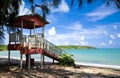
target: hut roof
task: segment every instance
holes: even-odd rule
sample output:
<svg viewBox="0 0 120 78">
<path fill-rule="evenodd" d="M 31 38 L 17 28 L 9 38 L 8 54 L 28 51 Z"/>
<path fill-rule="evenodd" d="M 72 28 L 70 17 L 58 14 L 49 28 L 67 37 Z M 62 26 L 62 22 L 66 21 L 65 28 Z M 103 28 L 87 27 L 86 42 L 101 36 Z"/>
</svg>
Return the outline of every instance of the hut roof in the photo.
<svg viewBox="0 0 120 78">
<path fill-rule="evenodd" d="M 19 16 L 16 18 L 15 25 L 13 26 L 20 28 L 21 28 L 23 24 L 23 28 L 28 29 L 32 29 L 42 27 L 46 25 L 44 24 L 49 24 L 49 22 L 44 19 L 44 18 L 37 14 L 32 14 L 28 15 Z"/>
</svg>

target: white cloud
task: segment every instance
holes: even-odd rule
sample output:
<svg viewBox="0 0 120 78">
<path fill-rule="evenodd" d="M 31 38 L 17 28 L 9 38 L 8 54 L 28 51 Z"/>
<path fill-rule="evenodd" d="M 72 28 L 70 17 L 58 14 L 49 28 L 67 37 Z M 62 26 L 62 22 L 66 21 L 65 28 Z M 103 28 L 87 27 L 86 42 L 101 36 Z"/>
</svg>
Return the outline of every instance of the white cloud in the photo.
<svg viewBox="0 0 120 78">
<path fill-rule="evenodd" d="M 98 45 L 102 46 L 106 46 L 108 45 L 104 42 L 103 42 Z"/>
<path fill-rule="evenodd" d="M 50 8 L 52 12 L 66 12 L 66 13 L 70 11 L 68 4 L 64 1 L 66 0 L 62 0 L 60 6 L 59 4 L 58 8 L 52 8 L 54 7 Z"/>
<path fill-rule="evenodd" d="M 24 15 L 31 14 L 32 13 L 31 10 L 30 10 L 27 8 L 25 8 L 25 2 L 22 0 L 22 4 L 20 5 L 19 12 L 18 16 L 19 14 L 19 16 Z"/>
<path fill-rule="evenodd" d="M 117 26 L 118 25 L 114 25 L 113 27 L 116 31 L 118 29 Z"/>
<path fill-rule="evenodd" d="M 83 35 L 79 37 L 79 45 L 87 45 L 87 42 L 85 40 L 85 36 Z"/>
<path fill-rule="evenodd" d="M 50 36 L 54 36 L 56 33 L 55 27 L 52 27 L 52 28 L 48 30 L 48 35 Z"/>
<path fill-rule="evenodd" d="M 55 22 L 56 20 L 55 16 L 53 15 L 48 15 L 47 18 L 48 21 L 51 22 Z"/>
<path fill-rule="evenodd" d="M 83 41 L 85 40 L 85 36 L 80 36 L 80 39 L 78 40 Z"/>
<path fill-rule="evenodd" d="M 94 40 L 92 39 L 96 40 L 103 37 L 103 31 L 104 29 L 99 27 L 88 29 L 82 28 L 85 27 L 81 25 L 83 24 L 78 23 L 74 24 L 71 24 L 70 27 L 76 27 L 80 29 L 73 29 L 77 31 L 75 31 L 67 32 L 63 34 L 60 32 L 58 32 L 56 33 L 55 27 L 53 27 L 46 31 L 48 32 L 46 36 L 46 39 L 50 41 L 55 44 L 63 45 L 67 44 L 72 45 L 77 45 L 75 44 L 80 45 L 88 45 L 88 41 L 86 40 Z M 55 31 L 54 37 L 52 33 L 51 35 L 49 34 L 53 31 Z M 70 30 L 70 28 L 63 28 L 63 30 Z M 90 41 L 89 41 L 90 43 L 92 42 Z"/>
<path fill-rule="evenodd" d="M 74 45 L 79 45 L 79 43 L 75 43 Z"/>
<path fill-rule="evenodd" d="M 69 42 L 67 41 L 63 44 L 68 45 L 69 45 Z"/>
<path fill-rule="evenodd" d="M 111 3 L 111 6 L 106 6 L 106 4 L 104 4 L 100 7 L 93 11 L 93 12 L 86 14 L 88 16 L 88 20 L 91 21 L 96 21 L 100 20 L 104 18 L 117 12 L 119 11 L 116 9 L 115 10 L 115 5 Z"/>
<path fill-rule="evenodd" d="M 72 26 L 68 27 L 68 29 L 75 30 L 75 31 L 78 30 L 82 29 L 83 25 L 82 27 L 82 24 L 78 23 L 74 23 Z"/>
<path fill-rule="evenodd" d="M 60 45 L 76 45 L 76 43 L 80 45 L 86 45 L 85 38 L 84 36 L 78 36 L 80 35 L 73 32 L 69 32 L 71 33 L 61 34 L 55 34 L 54 37 L 49 35 L 50 34 L 46 35 L 46 39 L 57 45 L 59 44 Z"/>
<path fill-rule="evenodd" d="M 118 35 L 117 33 L 117 37 L 120 38 L 120 32 Z"/>
<path fill-rule="evenodd" d="M 81 46 L 86 45 L 88 44 L 84 41 L 79 41 L 79 45 L 83 45 Z"/>
<path fill-rule="evenodd" d="M 112 40 L 109 40 L 109 44 L 112 44 Z"/>
<path fill-rule="evenodd" d="M 104 31 L 102 32 L 106 35 L 110 34 L 106 31 Z"/>
<path fill-rule="evenodd" d="M 86 27 L 82 25 L 84 24 L 77 22 L 75 23 L 67 26 L 70 26 L 68 27 L 64 26 L 63 27 L 61 31 L 59 32 L 58 30 L 58 33 L 55 29 L 55 27 L 53 27 L 47 30 L 47 31 L 46 39 L 50 41 L 55 44 L 60 45 L 89 45 L 99 47 L 103 47 L 103 46 L 107 47 L 114 46 L 112 45 L 116 42 L 114 40 L 118 38 L 120 38 L 120 33 L 112 32 L 111 31 L 111 27 L 114 31 L 113 26 L 112 24 L 109 28 L 106 26 L 107 27 L 103 26 L 105 27 L 99 26 L 97 26 L 93 28 L 83 28 Z M 49 32 L 51 31 L 49 30 L 55 31 L 55 34 L 50 35 L 50 33 L 47 32 L 50 31 Z M 76 30 L 74 31 L 69 30 L 74 28 L 71 28 L 69 27 L 78 27 L 77 28 L 73 30 Z M 66 33 L 63 32 L 65 31 Z"/>
<path fill-rule="evenodd" d="M 116 39 L 116 37 L 112 34 L 110 34 L 111 39 Z"/>
</svg>

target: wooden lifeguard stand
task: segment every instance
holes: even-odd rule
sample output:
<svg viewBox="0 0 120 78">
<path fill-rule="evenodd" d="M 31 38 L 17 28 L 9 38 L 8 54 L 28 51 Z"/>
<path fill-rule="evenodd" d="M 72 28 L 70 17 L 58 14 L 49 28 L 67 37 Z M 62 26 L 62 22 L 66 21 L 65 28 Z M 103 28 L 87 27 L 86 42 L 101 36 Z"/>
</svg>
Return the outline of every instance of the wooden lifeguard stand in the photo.
<svg viewBox="0 0 120 78">
<path fill-rule="evenodd" d="M 8 55 L 8 62 L 10 66 L 10 54 L 11 50 L 19 50 L 20 52 L 20 67 L 22 70 L 22 55 L 24 54 L 26 55 L 26 59 L 28 67 L 29 70 L 30 68 L 30 60 L 31 54 L 41 54 L 41 67 L 42 65 L 44 60 L 44 56 L 42 55 L 45 55 L 53 59 L 54 60 L 55 60 L 59 61 L 59 57 L 62 52 L 63 54 L 63 50 L 59 48 L 45 39 L 44 38 L 44 30 L 45 24 L 46 24 L 50 23 L 48 22 L 40 16 L 37 14 L 29 14 L 31 15 L 26 15 L 17 17 L 16 20 L 15 24 L 14 26 L 18 28 L 21 28 L 21 32 L 11 33 L 10 32 L 9 37 L 8 52 L 9 50 Z M 28 35 L 24 35 L 23 30 L 24 29 L 28 29 L 30 30 L 30 34 Z M 36 29 L 38 28 L 42 28 L 42 33 L 39 33 L 35 32 L 35 28 Z M 31 33 L 31 30 L 34 29 L 34 34 Z"/>
</svg>

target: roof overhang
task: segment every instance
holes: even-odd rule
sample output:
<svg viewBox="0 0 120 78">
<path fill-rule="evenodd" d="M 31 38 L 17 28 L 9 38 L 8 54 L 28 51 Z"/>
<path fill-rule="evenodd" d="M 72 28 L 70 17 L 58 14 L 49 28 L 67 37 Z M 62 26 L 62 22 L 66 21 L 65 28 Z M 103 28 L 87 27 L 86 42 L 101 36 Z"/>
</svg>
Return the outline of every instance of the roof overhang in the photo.
<svg viewBox="0 0 120 78">
<path fill-rule="evenodd" d="M 49 22 L 47 21 L 39 15 L 37 14 L 32 14 L 28 15 L 19 16 L 16 18 L 15 25 L 14 26 L 18 28 L 32 29 L 42 27 L 46 25 L 44 24 L 49 24 Z"/>
</svg>

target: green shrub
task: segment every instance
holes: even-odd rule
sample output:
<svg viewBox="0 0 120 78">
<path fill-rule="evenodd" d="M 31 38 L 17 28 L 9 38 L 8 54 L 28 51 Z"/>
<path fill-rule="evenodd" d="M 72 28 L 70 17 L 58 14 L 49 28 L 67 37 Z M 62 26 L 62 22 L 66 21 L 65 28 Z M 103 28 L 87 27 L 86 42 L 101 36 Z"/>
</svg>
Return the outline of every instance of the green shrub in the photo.
<svg viewBox="0 0 120 78">
<path fill-rule="evenodd" d="M 67 53 L 65 53 L 61 55 L 60 58 L 59 64 L 61 65 L 68 66 L 74 66 L 75 64 L 73 57 L 74 56 Z"/>
</svg>

